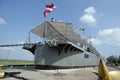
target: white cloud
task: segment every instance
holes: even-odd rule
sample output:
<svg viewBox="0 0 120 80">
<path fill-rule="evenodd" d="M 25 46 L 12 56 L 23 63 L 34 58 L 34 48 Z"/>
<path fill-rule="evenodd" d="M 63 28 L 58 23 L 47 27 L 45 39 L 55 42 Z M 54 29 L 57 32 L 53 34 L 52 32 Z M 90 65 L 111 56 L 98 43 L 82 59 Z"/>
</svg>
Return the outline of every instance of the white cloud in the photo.
<svg viewBox="0 0 120 80">
<path fill-rule="evenodd" d="M 84 15 L 80 18 L 81 22 L 89 24 L 92 24 L 96 22 L 96 20 L 93 16 L 93 15 L 86 14 Z"/>
<path fill-rule="evenodd" d="M 94 7 L 89 7 L 83 11 L 85 12 L 83 16 L 80 17 L 80 21 L 83 23 L 90 24 L 88 25 L 95 24 L 96 24 L 96 20 L 94 16 L 96 13 L 96 11 Z"/>
<path fill-rule="evenodd" d="M 6 22 L 1 16 L 0 19 L 0 24 L 6 24 Z"/>
<path fill-rule="evenodd" d="M 110 28 L 112 29 L 107 29 L 100 31 L 99 32 L 97 36 L 97 38 L 92 40 L 94 44 L 95 45 L 96 45 L 94 42 L 94 41 L 99 43 L 100 42 L 102 44 L 107 44 L 112 46 L 113 45 L 119 47 L 120 47 L 120 28 Z M 99 44 L 97 44 L 97 45 L 101 45 Z"/>
<path fill-rule="evenodd" d="M 104 37 L 111 35 L 115 29 L 105 29 L 107 30 L 99 31 L 99 36 L 106 36 Z"/>
<path fill-rule="evenodd" d="M 95 14 L 96 12 L 95 8 L 93 7 L 88 7 L 88 8 L 84 10 L 85 14 Z"/>
<path fill-rule="evenodd" d="M 91 40 L 92 44 L 96 45 L 100 45 L 102 42 L 100 40 L 92 38 Z"/>
</svg>

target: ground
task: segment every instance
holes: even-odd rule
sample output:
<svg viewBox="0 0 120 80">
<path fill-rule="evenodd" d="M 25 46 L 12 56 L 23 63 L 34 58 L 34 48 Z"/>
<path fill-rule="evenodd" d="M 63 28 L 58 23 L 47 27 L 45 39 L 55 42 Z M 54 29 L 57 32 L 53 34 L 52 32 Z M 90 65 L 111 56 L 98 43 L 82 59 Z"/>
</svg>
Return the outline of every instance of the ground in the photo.
<svg viewBox="0 0 120 80">
<path fill-rule="evenodd" d="M 52 70 L 44 70 L 28 69 L 23 68 L 25 69 L 17 69 L 11 68 L 1 69 L 0 71 L 9 72 L 21 72 L 21 74 L 18 74 L 17 77 L 21 77 L 23 79 L 20 79 L 21 80 L 99 80 L 97 75 L 92 72 L 97 72 L 98 68 L 97 70 L 97 67 L 92 67 L 88 68 L 84 68 L 70 69 Z M 18 80 L 20 80 L 15 78 L 11 77 L 7 77 L 9 78 L 0 79 L 1 80 Z M 108 69 L 111 70 L 117 70 L 117 69 L 109 67 Z"/>
</svg>

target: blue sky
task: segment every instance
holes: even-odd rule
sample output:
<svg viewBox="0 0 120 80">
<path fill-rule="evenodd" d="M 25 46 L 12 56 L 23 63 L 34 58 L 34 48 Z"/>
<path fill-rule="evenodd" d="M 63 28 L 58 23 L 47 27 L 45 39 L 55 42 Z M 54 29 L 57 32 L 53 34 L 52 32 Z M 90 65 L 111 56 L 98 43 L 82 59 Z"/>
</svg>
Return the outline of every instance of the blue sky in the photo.
<svg viewBox="0 0 120 80">
<path fill-rule="evenodd" d="M 53 2 L 56 5 L 57 9 L 48 14 L 46 20 L 50 20 L 51 17 L 55 17 L 57 21 L 58 20 L 63 20 L 64 22 L 68 22 L 72 23 L 77 26 L 82 27 L 84 26 L 86 29 L 87 34 L 91 37 L 90 40 L 91 40 L 94 47 L 100 52 L 103 57 L 106 57 L 112 55 L 120 55 L 120 14 L 119 6 L 120 8 L 120 0 L 73 0 L 0 0 L 0 44 L 6 44 L 23 43 L 27 40 L 28 36 L 28 32 L 30 31 L 38 25 L 45 21 L 43 14 L 43 13 L 45 9 L 45 4 Z M 10 51 L 9 57 L 7 58 L 12 59 L 20 59 L 33 60 L 34 58 L 34 56 L 28 51 L 21 49 L 21 47 L 10 47 L 8 48 L 0 48 L 0 58 L 2 58 L 6 59 L 9 52 Z M 32 33 L 31 32 L 31 36 L 32 42 L 35 42 L 40 41 L 40 38 Z M 80 34 L 82 33 L 79 31 L 75 31 Z"/>
</svg>

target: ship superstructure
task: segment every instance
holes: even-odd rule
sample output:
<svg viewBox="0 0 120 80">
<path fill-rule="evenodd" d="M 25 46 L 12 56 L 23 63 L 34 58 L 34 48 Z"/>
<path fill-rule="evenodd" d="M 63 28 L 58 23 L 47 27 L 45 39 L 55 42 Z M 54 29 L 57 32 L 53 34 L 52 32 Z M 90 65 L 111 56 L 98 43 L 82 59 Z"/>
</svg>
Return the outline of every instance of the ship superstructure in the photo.
<svg viewBox="0 0 120 80">
<path fill-rule="evenodd" d="M 44 43 L 40 43 L 33 45 L 28 45 L 23 47 L 23 48 L 28 50 L 32 52 L 34 54 L 35 58 L 35 64 L 36 68 L 71 68 L 78 67 L 91 66 L 95 66 L 99 64 L 100 59 L 100 55 L 98 51 L 91 45 L 93 44 L 88 43 L 86 39 L 81 38 L 77 33 L 75 33 L 73 29 L 70 25 L 70 24 L 62 22 L 45 21 L 45 22 L 38 26 L 34 29 L 33 28 L 32 32 L 37 35 L 41 38 L 43 38 L 45 42 Z"/>
</svg>

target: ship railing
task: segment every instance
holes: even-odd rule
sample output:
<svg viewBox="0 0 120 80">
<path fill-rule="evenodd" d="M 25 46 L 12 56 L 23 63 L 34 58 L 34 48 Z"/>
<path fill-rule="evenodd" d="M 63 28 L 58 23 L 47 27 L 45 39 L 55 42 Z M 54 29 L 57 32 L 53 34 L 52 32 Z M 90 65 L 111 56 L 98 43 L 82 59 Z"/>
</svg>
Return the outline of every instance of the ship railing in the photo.
<svg viewBox="0 0 120 80">
<path fill-rule="evenodd" d="M 60 40 L 53 39 L 51 40 L 46 40 L 46 43 L 50 46 L 56 46 L 60 44 L 71 44 L 69 45 L 73 46 L 78 49 L 82 51 L 84 51 L 84 49 L 80 43 L 78 45 L 78 42 L 74 43 L 70 41 Z"/>
<path fill-rule="evenodd" d="M 0 45 L 0 47 L 8 47 L 21 46 L 27 46 L 36 45 L 40 45 L 42 43 L 24 43 L 22 44 L 10 44 L 4 45 Z"/>
</svg>

